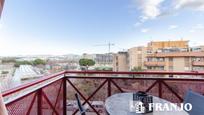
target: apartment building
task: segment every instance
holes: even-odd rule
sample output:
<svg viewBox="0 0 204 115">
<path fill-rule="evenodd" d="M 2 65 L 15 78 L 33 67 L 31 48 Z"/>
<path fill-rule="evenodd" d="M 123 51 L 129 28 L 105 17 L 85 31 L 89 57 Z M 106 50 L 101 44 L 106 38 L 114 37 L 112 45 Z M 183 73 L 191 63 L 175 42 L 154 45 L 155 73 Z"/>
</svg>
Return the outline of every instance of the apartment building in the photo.
<svg viewBox="0 0 204 115">
<path fill-rule="evenodd" d="M 129 61 L 127 62 L 129 62 L 128 65 L 128 70 L 132 70 L 134 67 L 138 67 L 145 68 L 145 66 L 143 62 L 144 62 L 146 57 L 147 51 L 147 47 L 141 46 L 139 47 L 135 47 L 128 49 L 128 57 L 127 57 Z"/>
<path fill-rule="evenodd" d="M 197 52 L 201 51 L 204 51 L 204 46 L 194 46 L 196 47 L 191 47 L 191 51 L 195 52 L 199 51 Z"/>
<path fill-rule="evenodd" d="M 119 53 L 115 55 L 113 63 L 115 65 L 113 70 L 117 71 L 128 70 L 128 71 L 134 68 L 135 67 L 140 67 L 144 70 L 149 71 L 204 71 L 204 46 L 190 47 L 189 48 L 188 41 L 180 40 L 178 41 L 161 41 L 152 42 L 148 43 L 147 47 L 142 47 L 144 46 L 130 48 L 126 54 L 122 53 L 122 55 L 119 51 Z M 122 59 L 117 59 L 119 57 Z"/>
<path fill-rule="evenodd" d="M 147 70 L 165 71 L 203 71 L 204 69 L 204 52 L 200 51 L 198 52 L 176 52 L 166 53 L 160 52 L 162 53 L 156 53 L 147 55 L 147 61 L 144 62 L 146 67 L 147 67 Z"/>
<path fill-rule="evenodd" d="M 128 57 L 128 52 L 119 52 L 113 55 L 113 71 L 129 71 L 128 64 L 129 66 Z"/>
<path fill-rule="evenodd" d="M 95 58 L 94 59 L 96 63 L 97 64 L 107 66 L 111 66 L 112 68 L 113 59 L 113 55 L 111 54 L 95 54 Z"/>
<path fill-rule="evenodd" d="M 181 41 L 168 41 L 156 42 L 152 42 L 148 43 L 148 49 L 150 49 L 146 57 L 146 61 L 144 63 L 145 67 L 146 65 L 146 70 L 155 71 L 199 71 L 204 70 L 204 48 L 203 46 L 199 46 L 190 48 L 187 41 L 179 40 Z"/>
<path fill-rule="evenodd" d="M 0 0 L 0 18 L 2 13 L 4 2 L 4 0 Z"/>
<path fill-rule="evenodd" d="M 113 54 L 109 53 L 105 54 L 87 54 L 85 52 L 82 56 L 82 58 L 85 58 L 94 60 L 96 64 L 94 65 L 97 66 L 108 66 L 112 67 L 113 65 Z"/>
<path fill-rule="evenodd" d="M 183 40 L 180 40 L 176 41 L 155 41 L 149 42 L 147 46 L 149 53 L 157 52 L 163 49 L 169 49 L 173 48 L 177 49 L 175 48 L 184 49 L 188 49 L 189 47 L 188 42 L 189 44 L 189 41 Z"/>
<path fill-rule="evenodd" d="M 148 47 L 150 47 L 155 50 L 153 51 L 148 52 L 146 59 L 146 60 L 144 63 L 146 67 L 147 70 L 156 71 L 203 71 L 204 69 L 204 47 L 202 46 L 192 47 L 192 48 L 188 46 L 188 41 L 184 41 L 183 40 L 179 41 L 155 42 L 148 43 Z"/>
</svg>

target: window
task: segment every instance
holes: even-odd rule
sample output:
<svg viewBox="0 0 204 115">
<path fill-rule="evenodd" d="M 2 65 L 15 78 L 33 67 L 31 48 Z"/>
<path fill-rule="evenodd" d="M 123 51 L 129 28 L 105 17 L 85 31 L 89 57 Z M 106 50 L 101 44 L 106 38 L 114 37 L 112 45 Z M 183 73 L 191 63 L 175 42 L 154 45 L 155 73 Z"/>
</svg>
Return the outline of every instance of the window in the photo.
<svg viewBox="0 0 204 115">
<path fill-rule="evenodd" d="M 185 63 L 185 67 L 189 67 L 190 64 L 189 59 L 190 58 L 185 58 L 184 63 Z"/>
<path fill-rule="evenodd" d="M 169 70 L 172 71 L 173 71 L 173 66 L 169 66 Z"/>
<path fill-rule="evenodd" d="M 173 58 L 169 58 L 169 62 L 173 62 Z"/>
</svg>

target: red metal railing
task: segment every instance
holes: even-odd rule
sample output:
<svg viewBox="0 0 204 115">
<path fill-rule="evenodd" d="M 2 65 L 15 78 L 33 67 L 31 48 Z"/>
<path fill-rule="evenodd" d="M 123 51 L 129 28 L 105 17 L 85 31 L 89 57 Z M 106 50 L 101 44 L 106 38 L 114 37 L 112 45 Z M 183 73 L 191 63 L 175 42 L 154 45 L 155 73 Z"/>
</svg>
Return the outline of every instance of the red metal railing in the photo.
<svg viewBox="0 0 204 115">
<path fill-rule="evenodd" d="M 92 104 L 95 101 L 100 101 L 104 102 L 106 98 L 116 93 L 123 92 L 135 92 L 140 90 L 148 92 L 148 93 L 168 100 L 174 102 L 183 102 L 183 97 L 188 89 L 191 89 L 195 91 L 204 94 L 204 78 L 203 80 L 204 73 L 188 72 L 117 72 L 85 71 L 64 71 L 54 75 L 45 77 L 37 81 L 23 85 L 19 87 L 10 90 L 3 93 L 4 98 L 7 100 L 6 104 L 9 114 L 14 115 L 34 114 L 39 115 L 45 114 L 46 115 L 56 115 L 75 114 L 79 111 L 76 107 L 72 106 L 72 109 L 69 109 L 66 104 L 74 100 L 74 93 L 78 93 L 80 96 L 84 106 L 89 106 L 89 110 L 96 113 L 98 115 L 103 114 L 105 110 L 100 111 L 102 110 Z M 173 78 L 177 75 L 182 76 L 189 76 L 192 78 Z"/>
<path fill-rule="evenodd" d="M 34 82 L 29 83 L 7 91 L 3 93 L 3 95 L 6 100 L 6 106 L 8 111 L 10 115 L 30 115 L 28 114 L 37 115 L 43 115 L 41 114 L 47 115 L 51 114 L 58 115 L 66 114 L 66 83 L 64 79 L 64 71 L 50 76 L 45 77 Z"/>
</svg>

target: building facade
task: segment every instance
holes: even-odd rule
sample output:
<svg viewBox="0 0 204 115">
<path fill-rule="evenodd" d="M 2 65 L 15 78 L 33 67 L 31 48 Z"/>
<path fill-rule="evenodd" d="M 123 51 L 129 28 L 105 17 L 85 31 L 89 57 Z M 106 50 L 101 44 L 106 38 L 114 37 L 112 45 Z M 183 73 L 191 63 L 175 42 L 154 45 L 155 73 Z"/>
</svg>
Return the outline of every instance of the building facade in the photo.
<svg viewBox="0 0 204 115">
<path fill-rule="evenodd" d="M 144 63 L 146 70 L 155 71 L 204 71 L 204 47 L 202 46 L 193 47 L 189 47 L 188 42 L 189 41 L 185 41 L 182 40 L 178 41 L 168 41 L 156 42 L 152 42 L 148 43 L 148 49 L 150 49 L 147 53 L 146 60 Z"/>
<path fill-rule="evenodd" d="M 84 58 L 91 59 L 95 61 L 95 66 L 107 66 L 112 67 L 113 65 L 113 54 L 109 53 L 105 54 L 88 54 L 84 53 L 82 56 L 82 58 Z"/>
<path fill-rule="evenodd" d="M 128 71 L 129 70 L 128 65 L 129 65 L 128 58 L 128 52 L 119 52 L 116 54 L 114 54 L 113 59 L 113 71 Z"/>
<path fill-rule="evenodd" d="M 159 53 L 151 54 L 147 55 L 146 61 L 144 62 L 147 69 L 147 70 L 164 71 L 204 71 L 204 52 L 200 51 L 198 52 L 194 52 L 191 51 L 187 52 L 181 52 L 163 53 Z"/>
<path fill-rule="evenodd" d="M 95 54 L 95 58 L 94 59 L 96 63 L 96 64 L 106 66 L 111 66 L 112 68 L 113 59 L 113 55 L 111 54 Z"/>
<path fill-rule="evenodd" d="M 180 40 L 178 41 L 170 41 L 152 42 L 148 43 L 147 47 L 142 47 L 144 46 L 138 47 L 134 47 L 129 49 L 128 52 L 124 53 L 119 52 L 119 53 L 114 56 L 113 60 L 114 67 L 113 71 L 121 71 L 125 70 L 129 71 L 133 69 L 135 67 L 139 67 L 146 71 L 204 71 L 204 46 L 190 47 L 189 48 L 188 41 Z"/>
<path fill-rule="evenodd" d="M 179 49 L 184 50 L 189 48 L 188 42 L 190 41 L 181 40 L 177 40 L 179 41 L 153 41 L 148 43 L 147 48 L 149 52 L 149 53 L 160 52 L 161 50 L 170 49 L 175 49 L 173 50 Z"/>
<path fill-rule="evenodd" d="M 146 56 L 147 52 L 147 48 L 143 46 L 139 47 L 135 47 L 128 49 L 128 61 L 129 59 L 128 63 L 129 61 L 128 68 L 130 70 L 131 70 L 135 67 L 145 68 L 143 67 L 145 67 L 143 62 L 145 61 Z"/>
</svg>

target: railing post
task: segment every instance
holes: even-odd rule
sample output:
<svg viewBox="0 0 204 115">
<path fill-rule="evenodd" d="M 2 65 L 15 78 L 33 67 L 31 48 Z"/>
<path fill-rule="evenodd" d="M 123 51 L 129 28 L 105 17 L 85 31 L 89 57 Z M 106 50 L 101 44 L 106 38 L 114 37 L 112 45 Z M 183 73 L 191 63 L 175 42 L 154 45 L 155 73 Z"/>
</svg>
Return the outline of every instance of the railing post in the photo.
<svg viewBox="0 0 204 115">
<path fill-rule="evenodd" d="M 108 78 L 108 88 L 107 86 L 108 93 L 108 97 L 111 96 L 111 80 L 112 79 Z"/>
<path fill-rule="evenodd" d="M 66 100 L 67 96 L 67 91 L 66 82 L 66 78 L 64 74 L 63 83 L 63 115 L 66 115 L 67 110 L 66 105 L 66 104 L 67 98 Z"/>
<path fill-rule="evenodd" d="M 42 89 L 39 89 L 37 92 L 37 111 L 38 115 L 42 115 Z"/>
<path fill-rule="evenodd" d="M 158 84 L 159 86 L 158 87 L 159 97 L 162 98 L 162 81 L 160 80 L 158 80 Z"/>
</svg>

